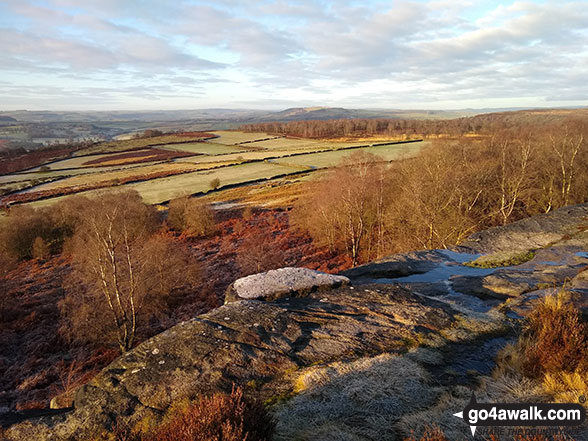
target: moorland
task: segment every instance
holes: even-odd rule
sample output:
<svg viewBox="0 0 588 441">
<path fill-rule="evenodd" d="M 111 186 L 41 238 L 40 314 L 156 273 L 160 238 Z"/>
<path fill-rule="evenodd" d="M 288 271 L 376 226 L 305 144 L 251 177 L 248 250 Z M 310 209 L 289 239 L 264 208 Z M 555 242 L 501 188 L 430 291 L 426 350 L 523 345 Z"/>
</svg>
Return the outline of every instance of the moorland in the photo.
<svg viewBox="0 0 588 441">
<path fill-rule="evenodd" d="M 416 250 L 453 249 L 479 231 L 507 226 L 533 216 L 550 214 L 561 208 L 588 202 L 588 111 L 580 109 L 506 112 L 451 119 L 331 119 L 244 123 L 236 130 L 181 131 L 170 133 L 150 131 L 126 140 L 51 146 L 31 151 L 5 151 L 0 162 L 1 241 L 0 366 L 3 380 L 0 407 L 15 418 L 48 408 L 50 400 L 60 397 L 53 407 L 69 407 L 77 390 L 116 358 L 159 333 L 197 315 L 216 310 L 224 301 L 226 289 L 239 277 L 287 266 L 337 273 L 392 255 Z M 579 302 L 573 305 L 548 303 L 534 312 L 527 337 L 540 339 L 541 320 L 560 319 L 562 328 L 575 332 L 575 340 L 561 343 L 570 352 L 557 362 L 542 359 L 536 362 L 541 370 L 527 376 L 586 375 L 585 345 L 588 339 Z M 545 241 L 520 247 L 483 250 L 489 256 L 469 266 L 512 267 L 532 261 L 539 249 L 554 246 Z M 536 361 L 542 357 L 522 339 L 517 350 Z M 114 299 L 124 297 L 121 308 L 105 306 L 104 298 Z M 415 337 L 403 332 L 405 346 L 421 346 Z M 309 375 L 300 392 L 318 379 Z M 329 366 L 316 357 L 316 371 Z M 573 225 L 580 233 L 586 229 L 581 220 Z M 366 369 L 358 357 L 352 369 Z M 468 285 L 463 289 L 478 293 L 481 288 Z M 571 360 L 574 364 L 569 372 L 563 366 Z M 460 331 L 475 331 L 459 323 Z M 519 334 L 509 334 L 511 344 Z M 520 359 L 521 366 L 532 362 Z"/>
</svg>

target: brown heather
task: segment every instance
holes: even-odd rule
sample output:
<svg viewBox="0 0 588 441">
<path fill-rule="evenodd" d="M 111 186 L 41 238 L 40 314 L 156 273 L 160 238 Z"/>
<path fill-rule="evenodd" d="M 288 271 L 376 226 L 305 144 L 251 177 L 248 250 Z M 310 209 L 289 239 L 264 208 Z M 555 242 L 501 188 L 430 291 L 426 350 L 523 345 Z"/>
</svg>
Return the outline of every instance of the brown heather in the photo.
<svg viewBox="0 0 588 441">
<path fill-rule="evenodd" d="M 433 427 L 431 428 L 426 428 L 424 433 L 421 438 L 416 438 L 414 435 L 409 438 L 407 438 L 403 441 L 449 441 L 445 436 L 442 430 L 438 427 Z"/>
<path fill-rule="evenodd" d="M 241 388 L 234 388 L 230 394 L 217 393 L 209 397 L 203 397 L 166 417 L 166 421 L 151 432 L 146 434 L 138 434 L 131 430 L 118 428 L 116 435 L 116 441 L 269 441 L 274 429 L 274 422 L 265 409 L 262 403 L 245 397 Z"/>
<path fill-rule="evenodd" d="M 534 308 L 528 319 L 527 327 L 524 338 L 524 354 L 526 358 L 524 369 L 530 375 L 535 376 L 546 373 L 563 372 L 588 372 L 588 328 L 579 311 L 572 303 L 566 300 L 565 295 L 548 296 Z"/>
</svg>

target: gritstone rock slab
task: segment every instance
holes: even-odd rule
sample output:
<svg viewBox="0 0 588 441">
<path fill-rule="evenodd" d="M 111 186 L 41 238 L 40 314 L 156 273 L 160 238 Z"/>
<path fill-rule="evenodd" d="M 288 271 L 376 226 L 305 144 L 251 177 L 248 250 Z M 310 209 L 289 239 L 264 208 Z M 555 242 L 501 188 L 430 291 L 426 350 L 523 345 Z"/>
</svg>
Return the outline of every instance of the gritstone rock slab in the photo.
<svg viewBox="0 0 588 441">
<path fill-rule="evenodd" d="M 256 299 L 271 300 L 292 295 L 301 295 L 322 288 L 332 288 L 348 284 L 350 280 L 344 276 L 333 275 L 317 271 L 304 268 L 299 268 L 287 267 L 240 278 L 234 282 L 231 290 L 234 298 L 227 297 L 227 301 L 245 299 L 251 300 Z"/>
</svg>

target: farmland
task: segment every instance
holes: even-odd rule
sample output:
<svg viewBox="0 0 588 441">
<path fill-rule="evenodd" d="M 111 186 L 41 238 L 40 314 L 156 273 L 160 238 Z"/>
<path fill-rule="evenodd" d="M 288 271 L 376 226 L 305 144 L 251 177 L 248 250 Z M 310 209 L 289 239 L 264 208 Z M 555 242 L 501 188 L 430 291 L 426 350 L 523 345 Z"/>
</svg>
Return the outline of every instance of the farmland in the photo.
<svg viewBox="0 0 588 441">
<path fill-rule="evenodd" d="M 287 138 L 281 137 L 268 140 L 254 142 L 246 145 L 251 148 L 278 151 L 284 150 L 301 151 L 313 151 L 329 149 L 337 149 L 355 146 L 359 143 L 343 142 L 330 142 L 318 140 L 305 139 Z"/>
<path fill-rule="evenodd" d="M 149 181 L 128 185 L 138 191 L 147 203 L 155 204 L 164 202 L 183 195 L 209 191 L 209 182 L 215 178 L 220 179 L 221 185 L 225 186 L 238 184 L 290 174 L 298 170 L 293 167 L 262 162 L 255 162 L 206 171 L 202 171 Z"/>
<path fill-rule="evenodd" d="M 102 143 L 72 154 L 67 158 L 42 164 L 33 169 L 0 176 L 0 190 L 4 195 L 0 203 L 31 203 L 35 205 L 46 205 L 74 194 L 91 194 L 109 187 L 136 189 L 148 204 L 161 204 L 180 196 L 208 193 L 211 188 L 210 183 L 214 178 L 220 180 L 220 191 L 242 185 L 289 176 L 301 177 L 315 170 L 334 166 L 345 156 L 355 151 L 371 152 L 389 161 L 417 153 L 426 143 L 420 142 L 382 146 L 366 147 L 367 142 L 357 143 L 277 137 L 261 132 L 216 131 L 208 133 L 197 132 L 159 136 Z"/>
<path fill-rule="evenodd" d="M 263 132 L 252 132 L 248 133 L 235 131 L 218 131 L 212 132 L 216 137 L 213 141 L 214 143 L 228 145 L 235 145 L 243 143 L 247 143 L 262 139 L 271 138 L 275 137 Z"/>
<path fill-rule="evenodd" d="M 197 154 L 212 155 L 210 156 L 246 151 L 246 149 L 239 146 L 233 146 L 210 142 L 203 143 L 202 141 L 197 143 L 190 143 L 168 144 L 164 146 L 161 146 L 161 148 L 170 150 L 186 152 Z"/>
<path fill-rule="evenodd" d="M 181 133 L 150 137 L 146 138 L 135 138 L 118 141 L 106 142 L 77 151 L 74 156 L 81 156 L 99 153 L 105 153 L 120 152 L 154 146 L 159 146 L 174 143 L 204 140 L 215 136 L 214 134 L 203 132 L 189 132 L 185 133 Z"/>
<path fill-rule="evenodd" d="M 215 157 L 201 155 L 197 156 L 182 158 L 175 161 L 177 162 L 198 164 L 211 162 L 211 161 L 219 163 L 224 162 L 230 162 L 234 161 L 238 162 L 249 161 L 262 160 L 276 157 L 276 153 L 271 151 L 251 151 L 229 154 L 214 156 Z M 280 152 L 281 157 L 282 156 L 290 152 Z"/>
<path fill-rule="evenodd" d="M 428 143 L 420 142 L 419 143 L 403 144 L 387 146 L 371 147 L 352 149 L 348 149 L 324 152 L 316 153 L 311 153 L 273 160 L 277 164 L 306 167 L 313 169 L 329 167 L 335 166 L 343 157 L 348 155 L 352 152 L 360 152 L 371 153 L 380 156 L 388 161 L 396 160 L 417 152 L 423 145 Z"/>
<path fill-rule="evenodd" d="M 140 177 L 146 175 L 152 175 L 160 173 L 173 172 L 175 173 L 190 172 L 218 167 L 218 165 L 213 163 L 208 163 L 196 165 L 194 164 L 176 162 L 178 163 L 168 163 L 131 167 L 98 173 L 88 173 L 75 175 L 36 186 L 26 192 L 44 190 L 63 189 L 69 187 L 79 187 L 85 185 L 92 185 L 108 181 L 140 180 Z"/>
</svg>

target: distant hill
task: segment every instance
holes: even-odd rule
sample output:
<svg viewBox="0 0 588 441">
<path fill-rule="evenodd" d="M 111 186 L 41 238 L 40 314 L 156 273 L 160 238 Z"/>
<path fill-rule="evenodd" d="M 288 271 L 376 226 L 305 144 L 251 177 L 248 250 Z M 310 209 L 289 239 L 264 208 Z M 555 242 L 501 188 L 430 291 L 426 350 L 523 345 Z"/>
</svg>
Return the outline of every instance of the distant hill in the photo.
<svg viewBox="0 0 588 441">
<path fill-rule="evenodd" d="M 25 110 L 9 111 L 0 111 L 0 122 L 43 123 L 108 123 L 109 127 L 123 127 L 127 129 L 140 128 L 154 128 L 167 126 L 171 129 L 177 125 L 186 126 L 196 124 L 203 125 L 194 129 L 230 128 L 242 124 L 273 121 L 282 122 L 306 120 L 351 119 L 370 119 L 374 118 L 391 119 L 448 119 L 503 112 L 512 113 L 518 111 L 538 113 L 549 113 L 581 110 L 587 107 L 571 109 L 526 109 L 522 108 L 438 110 L 414 109 L 353 109 L 338 107 L 315 106 L 311 107 L 296 107 L 278 111 L 268 110 L 211 108 L 207 109 L 144 111 L 29 111 Z"/>
<path fill-rule="evenodd" d="M 218 108 L 206 109 L 158 111 L 34 111 L 25 110 L 0 112 L 0 118 L 12 118 L 21 122 L 38 123 L 44 123 L 85 122 L 90 123 L 119 122 L 132 123 L 159 122 L 214 123 L 221 124 L 230 122 L 237 123 L 249 123 L 275 121 L 315 120 L 362 118 L 378 118 L 427 119 L 431 118 L 440 119 L 452 118 L 475 115 L 480 112 L 471 109 L 456 111 L 408 110 L 388 109 L 351 109 L 336 107 L 318 107 L 309 107 L 291 108 L 280 111 L 241 109 L 226 109 Z"/>
<path fill-rule="evenodd" d="M 473 125 L 485 125 L 491 122 L 500 122 L 509 127 L 531 123 L 534 124 L 547 124 L 557 122 L 567 118 L 582 119 L 584 120 L 588 118 L 588 108 L 575 108 L 573 109 L 533 109 L 510 111 L 492 112 L 475 115 L 469 119 Z"/>
<path fill-rule="evenodd" d="M 395 119 L 419 121 L 432 120 L 451 120 L 474 117 L 470 124 L 487 124 L 488 120 L 496 121 L 502 119 L 509 126 L 530 121 L 550 122 L 559 120 L 563 115 L 573 114 L 579 116 L 588 111 L 585 107 L 572 109 L 473 109 L 451 110 L 351 109 L 339 107 L 313 106 L 315 107 L 296 107 L 278 111 L 266 110 L 212 108 L 208 109 L 143 111 L 0 111 L 0 139 L 22 142 L 24 140 L 41 143 L 55 140 L 97 138 L 109 140 L 121 134 L 130 135 L 149 129 L 158 129 L 164 132 L 185 131 L 203 131 L 236 129 L 242 126 L 274 122 L 285 123 L 289 122 L 361 119 Z M 7 127 L 18 124 L 19 128 Z"/>
<path fill-rule="evenodd" d="M 269 120 L 282 122 L 302 120 L 319 120 L 342 119 L 374 119 L 378 118 L 393 119 L 448 119 L 478 114 L 475 110 L 452 111 L 410 110 L 388 109 L 353 109 L 326 107 L 302 107 L 300 108 L 291 108 L 278 112 L 274 112 L 263 117 Z"/>
<path fill-rule="evenodd" d="M 279 119 L 291 120 L 318 119 L 336 119 L 359 118 L 364 116 L 358 116 L 365 113 L 365 111 L 359 110 L 351 110 L 343 108 L 315 107 L 307 107 L 305 108 L 290 108 L 273 114 L 272 116 Z"/>
</svg>

